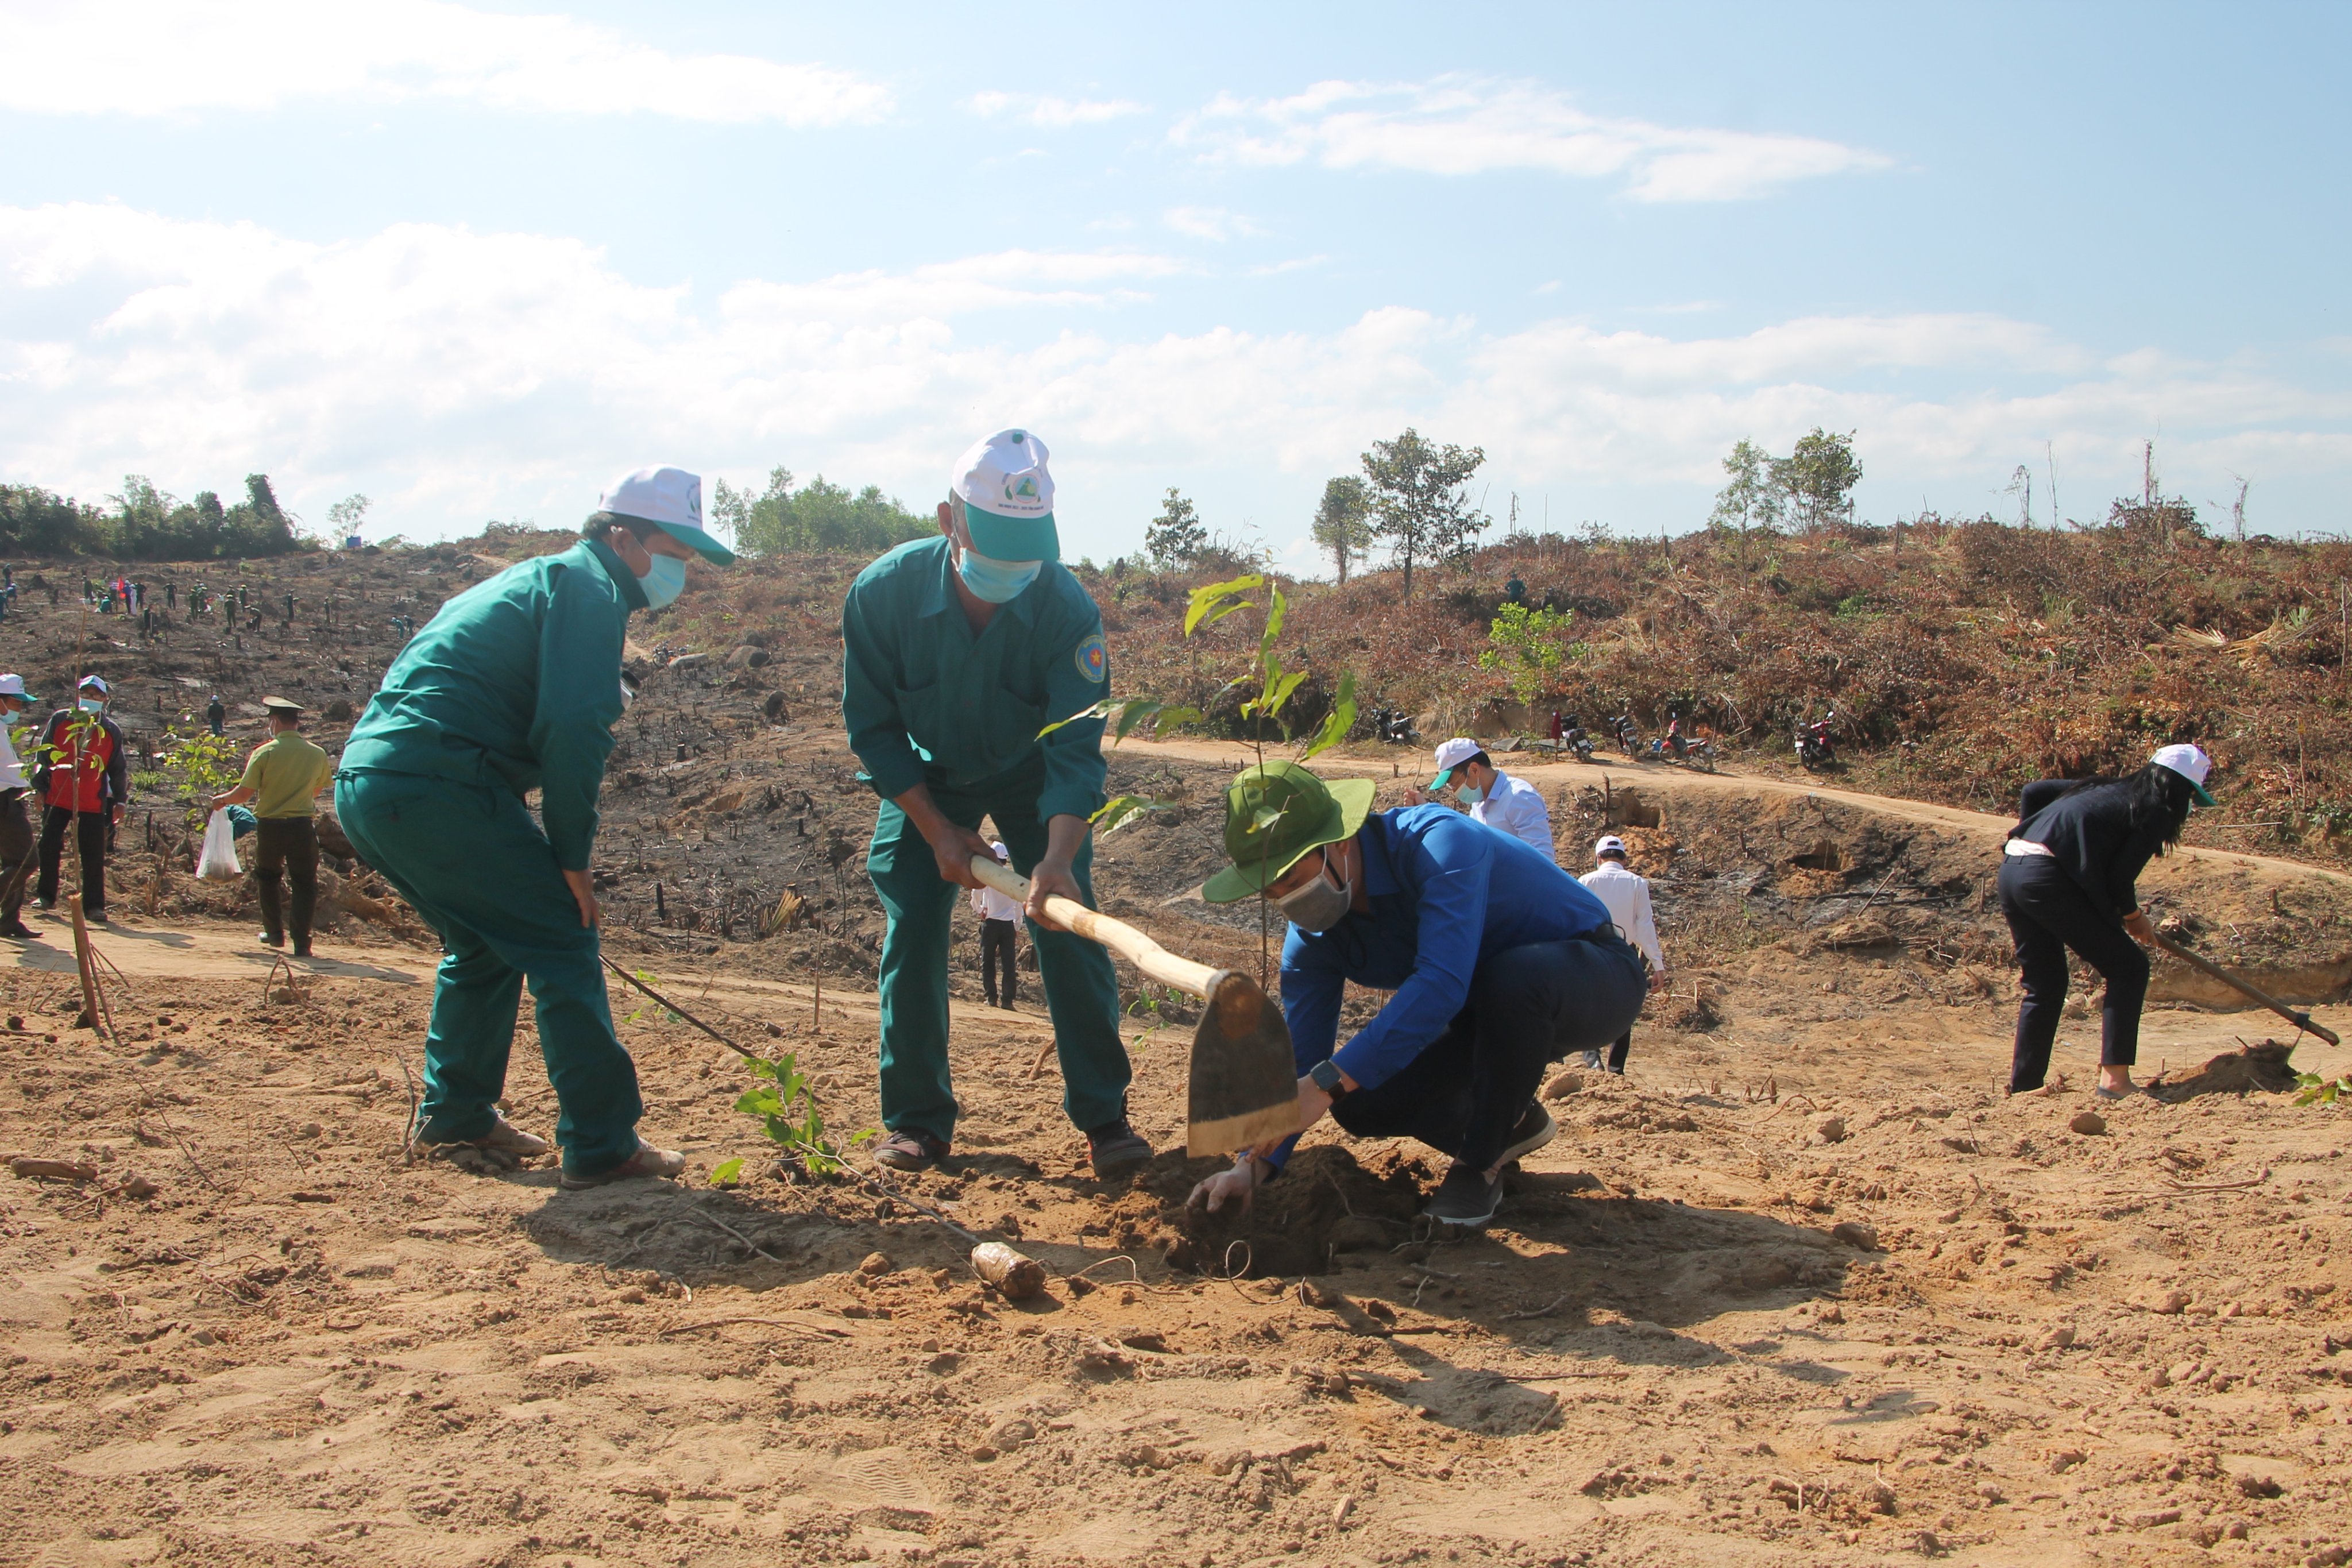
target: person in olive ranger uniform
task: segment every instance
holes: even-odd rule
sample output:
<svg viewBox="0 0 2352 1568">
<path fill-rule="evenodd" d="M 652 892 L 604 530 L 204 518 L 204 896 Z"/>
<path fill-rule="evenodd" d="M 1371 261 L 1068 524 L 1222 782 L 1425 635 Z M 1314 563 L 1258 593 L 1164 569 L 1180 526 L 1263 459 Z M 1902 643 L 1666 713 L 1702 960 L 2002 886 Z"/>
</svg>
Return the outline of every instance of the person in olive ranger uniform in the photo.
<svg viewBox="0 0 2352 1568">
<path fill-rule="evenodd" d="M 1031 432 L 1009 429 L 978 442 L 955 466 L 938 515 L 941 537 L 899 546 L 871 564 L 854 584 L 844 608 L 844 713 L 850 743 L 881 804 L 866 867 L 888 920 L 879 963 L 881 1100 L 886 1132 L 874 1148 L 877 1163 L 902 1170 L 924 1169 L 946 1155 L 960 1109 L 952 1092 L 948 1052 L 950 934 L 957 887 L 978 887 L 968 861 L 994 852 L 975 829 L 988 816 L 1033 887 L 1026 912 L 1066 1086 L 1065 1110 L 1088 1138 L 1094 1171 L 1105 1179 L 1147 1162 L 1152 1152 L 1126 1120 L 1129 1065 L 1120 1035 L 1118 984 L 1108 952 L 1045 919 L 1042 900 L 1055 893 L 1091 906 L 1089 818 L 1105 802 L 1100 718 L 1077 719 L 1040 736 L 1046 725 L 1083 713 L 1108 693 L 1108 656 L 1097 607 L 1059 560 L 1047 449 Z"/>
<path fill-rule="evenodd" d="M 337 776 L 336 812 L 350 841 L 440 935 L 445 944 L 428 1033 L 419 1142 L 537 1155 L 550 1146 L 499 1116 L 520 988 L 529 979 L 542 1052 L 560 1108 L 556 1130 L 566 1187 L 679 1173 L 684 1157 L 644 1144 L 635 1129 L 643 1110 L 634 1063 L 614 1033 L 600 958 L 597 904 L 588 869 L 604 768 L 625 703 L 621 667 L 628 614 L 669 605 L 684 587 L 688 557 L 724 565 L 733 555 L 703 530 L 699 478 L 672 467 L 636 469 L 610 487 L 571 550 L 516 563 L 453 598 L 403 647 L 348 740 Z M 533 788 L 541 795 L 537 823 L 524 801 Z"/>
</svg>

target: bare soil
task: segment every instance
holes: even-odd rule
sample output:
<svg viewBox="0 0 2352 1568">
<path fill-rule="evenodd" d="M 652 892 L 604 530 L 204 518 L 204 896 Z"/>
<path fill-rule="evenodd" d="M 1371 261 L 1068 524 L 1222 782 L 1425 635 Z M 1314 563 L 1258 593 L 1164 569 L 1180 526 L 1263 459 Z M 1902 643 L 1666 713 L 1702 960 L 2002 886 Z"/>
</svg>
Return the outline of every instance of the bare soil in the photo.
<svg viewBox="0 0 2352 1568">
<path fill-rule="evenodd" d="M 1250 1216 L 1211 1223 L 1182 1207 L 1205 1163 L 1182 1160 L 1183 1008 L 1133 1011 L 1136 1121 L 1163 1153 L 1132 1184 L 1097 1184 L 1066 1118 L 1036 992 L 1013 1014 L 957 1003 L 958 1152 L 898 1188 L 1047 1265 L 1044 1297 L 1008 1303 L 970 1276 L 962 1241 L 862 1184 L 786 1180 L 733 1101 L 749 1082 L 737 1058 L 616 984 L 613 1002 L 645 1081 L 647 1136 L 689 1154 L 687 1178 L 563 1193 L 551 1169 L 480 1170 L 404 1149 L 434 952 L 352 912 L 294 987 L 269 984 L 235 890 L 191 883 L 170 845 L 125 844 L 130 886 L 179 866 L 100 943 L 119 1036 L 78 1029 L 70 950 L 54 921 L 1 978 L 0 1154 L 87 1164 L 86 1178 L 0 1175 L 0 1560 L 10 1563 L 1857 1563 L 1935 1554 L 1986 1563 L 2352 1562 L 2342 1454 L 2352 1442 L 2352 1191 L 2339 1110 L 2293 1105 L 2288 1074 L 2352 1070 L 2352 1059 L 2165 971 L 2142 1055 L 2157 1095 L 2095 1103 L 2095 1009 L 2068 1026 L 2057 1059 L 2078 1088 L 2003 1098 L 2013 978 L 1985 891 L 1999 819 L 1767 780 L 1535 765 L 1570 864 L 1604 823 L 1625 831 L 1658 887 L 1676 986 L 1640 1026 L 1627 1079 L 1563 1070 L 1547 1089 L 1561 1136 L 1522 1163 L 1497 1224 L 1473 1239 L 1432 1239 L 1414 1218 L 1439 1162 L 1417 1145 L 1317 1134 Z M 719 1027 L 799 1058 L 836 1131 L 875 1122 L 874 909 L 857 869 L 873 813 L 824 704 L 828 655 L 816 612 L 763 666 L 664 668 L 625 728 L 600 856 L 615 952 Z M 2344 879 L 2259 858 L 2200 852 L 2162 863 L 2143 884 L 2188 939 L 2312 1004 L 2337 1000 L 2352 945 Z M 1127 744 L 1117 776 L 1174 804 L 1100 846 L 1101 902 L 1205 960 L 1255 962 L 1255 913 L 1200 904 L 1230 747 Z M 554 1108 L 524 1022 L 508 1105 L 521 1125 L 550 1131 Z M 1381 805 L 1411 799 L 1422 752 L 1334 759 L 1381 779 Z M 709 1173 L 740 1156 L 748 1179 L 719 1191 Z M 763 939 L 754 913 L 803 901 Z"/>
</svg>

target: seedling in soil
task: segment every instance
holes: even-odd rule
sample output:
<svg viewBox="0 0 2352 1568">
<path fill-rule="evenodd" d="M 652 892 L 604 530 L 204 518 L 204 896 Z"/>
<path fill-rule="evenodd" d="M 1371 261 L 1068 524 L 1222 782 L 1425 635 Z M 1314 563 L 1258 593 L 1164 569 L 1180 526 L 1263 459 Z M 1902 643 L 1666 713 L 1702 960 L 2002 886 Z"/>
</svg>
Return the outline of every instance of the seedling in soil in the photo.
<svg viewBox="0 0 2352 1568">
<path fill-rule="evenodd" d="M 2352 1103 L 2352 1072 L 2337 1079 L 2327 1079 L 2315 1073 L 2305 1072 L 2297 1075 L 2296 1083 L 2299 1090 L 2294 1104 L 2335 1106 L 2340 1097 Z"/>
<path fill-rule="evenodd" d="M 769 1080 L 748 1090 L 737 1100 L 734 1109 L 760 1120 L 766 1136 L 812 1177 L 831 1178 L 845 1171 L 842 1152 L 827 1139 L 822 1114 L 814 1100 L 808 1078 L 798 1069 L 794 1055 L 786 1051 L 772 1058 L 751 1056 L 747 1062 L 755 1078 Z M 730 1185 L 740 1182 L 746 1161 L 740 1157 L 723 1163 L 710 1173 L 712 1185 Z M 870 1127 L 856 1133 L 848 1140 L 853 1148 L 876 1135 Z"/>
</svg>

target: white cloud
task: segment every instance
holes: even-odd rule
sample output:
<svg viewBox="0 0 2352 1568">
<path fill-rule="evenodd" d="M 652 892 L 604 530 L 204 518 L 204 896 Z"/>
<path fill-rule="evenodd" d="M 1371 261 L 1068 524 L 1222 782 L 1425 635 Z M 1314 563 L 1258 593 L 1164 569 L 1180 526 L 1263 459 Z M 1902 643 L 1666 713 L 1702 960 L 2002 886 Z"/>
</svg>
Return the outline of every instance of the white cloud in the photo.
<svg viewBox="0 0 2352 1568">
<path fill-rule="evenodd" d="M 1367 442 L 1413 422 L 1432 436 L 1486 447 L 1498 487 L 1591 493 L 1652 493 L 1676 529 L 1703 518 L 1721 453 L 1742 436 L 1780 449 L 1812 425 L 1857 429 L 1867 469 L 1906 510 L 1927 485 L 1971 510 L 2012 465 L 2055 438 L 2070 511 L 2135 474 L 2139 437 L 2160 428 L 2175 489 L 2219 494 L 2228 468 L 2257 475 L 2273 510 L 2295 492 L 2334 493 L 2352 468 L 2352 395 L 2299 385 L 2254 366 L 2206 364 L 2146 350 L 2101 356 L 2030 323 L 1978 314 L 1803 318 L 1740 334 L 1680 338 L 1559 320 L 1494 335 L 1469 321 L 1391 306 L 1326 331 L 1129 330 L 1118 304 L 1181 264 L 1146 253 L 1003 251 L 897 272 L 740 281 L 712 296 L 622 277 L 595 247 L 567 237 L 406 224 L 331 245 L 293 240 L 251 225 L 174 220 L 111 205 L 0 208 L 0 281 L 16 307 L 0 341 L 0 475 L 96 498 L 141 471 L 181 494 L 267 470 L 306 514 L 356 489 L 377 497 L 379 527 L 427 536 L 517 513 L 558 522 L 584 511 L 608 472 L 642 461 L 675 461 L 748 479 L 776 460 L 923 497 L 974 432 L 1016 422 L 1046 430 L 1056 449 L 1074 552 L 1132 549 L 1158 489 L 1180 482 L 1285 536 Z"/>
<path fill-rule="evenodd" d="M 1634 199 L 1659 202 L 1717 201 L 1766 195 L 1795 180 L 1882 168 L 1893 162 L 1883 154 L 1824 140 L 1793 135 L 1669 126 L 1589 115 L 1562 95 L 1528 84 L 1448 77 L 1416 85 L 1325 81 L 1287 99 L 1244 100 L 1223 94 L 1177 124 L 1171 138 L 1212 159 L 1248 164 L 1288 164 L 1312 160 L 1332 168 L 1382 167 L 1454 176 L 1506 170 L 1532 170 L 1577 178 L 1621 178 Z"/>
<path fill-rule="evenodd" d="M 1181 205 L 1168 209 L 1162 216 L 1164 226 L 1176 232 L 1212 242 L 1222 242 L 1235 237 L 1259 235 L 1265 232 L 1248 217 L 1220 207 Z"/>
<path fill-rule="evenodd" d="M 976 94 L 968 103 L 972 111 L 984 117 L 1004 116 L 1044 129 L 1066 129 L 1079 125 L 1102 123 L 1118 118 L 1147 112 L 1147 105 L 1126 100 L 1067 100 L 1055 97 L 989 91 Z"/>
<path fill-rule="evenodd" d="M 840 70 L 739 55 L 674 54 L 606 27 L 556 15 L 506 15 L 435 0 L 379 0 L 341 5 L 312 0 L 17 0 L 0 12 L 0 108 L 39 113 L 174 114 L 192 111 L 269 110 L 302 99 L 343 99 L 379 103 L 455 98 L 511 110 L 572 113 L 646 112 L 698 121 L 821 125 L 877 119 L 893 104 L 886 87 Z"/>
</svg>

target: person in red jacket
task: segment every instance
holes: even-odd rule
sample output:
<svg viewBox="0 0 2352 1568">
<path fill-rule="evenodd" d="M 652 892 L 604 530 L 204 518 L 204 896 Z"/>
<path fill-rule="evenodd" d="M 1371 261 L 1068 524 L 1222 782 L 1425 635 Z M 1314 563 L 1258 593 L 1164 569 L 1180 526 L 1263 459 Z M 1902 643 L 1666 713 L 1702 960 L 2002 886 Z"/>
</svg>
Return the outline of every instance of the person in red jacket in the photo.
<svg viewBox="0 0 2352 1568">
<path fill-rule="evenodd" d="M 40 837 L 37 901 L 41 910 L 52 910 L 57 897 L 64 837 L 68 823 L 74 826 L 79 850 L 84 918 L 97 922 L 107 920 L 104 866 L 112 825 L 120 820 L 127 793 L 127 749 L 121 730 L 105 713 L 110 689 L 103 679 L 91 674 L 79 683 L 77 706 L 54 713 L 43 728 L 33 785 L 45 803 Z"/>
</svg>

